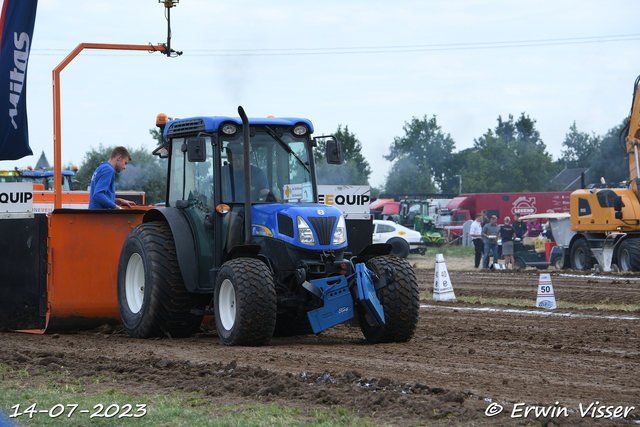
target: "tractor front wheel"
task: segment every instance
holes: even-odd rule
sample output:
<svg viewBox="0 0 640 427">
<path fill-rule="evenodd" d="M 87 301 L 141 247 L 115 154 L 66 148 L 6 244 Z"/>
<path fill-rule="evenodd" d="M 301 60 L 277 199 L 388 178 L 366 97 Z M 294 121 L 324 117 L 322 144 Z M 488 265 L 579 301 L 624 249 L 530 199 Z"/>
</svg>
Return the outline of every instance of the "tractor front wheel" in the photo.
<svg viewBox="0 0 640 427">
<path fill-rule="evenodd" d="M 184 284 L 177 260 L 174 239 L 168 224 L 163 222 L 154 222 L 137 225 L 127 236 L 119 259 L 117 281 L 117 295 L 119 312 L 127 333 L 136 338 L 147 338 L 161 336 L 181 337 L 190 336 L 198 330 L 202 321 L 202 317 L 191 313 L 191 309 L 203 309 L 211 299 L 211 295 L 203 294 L 195 294 L 188 292 Z"/>
<path fill-rule="evenodd" d="M 368 342 L 375 343 L 402 342 L 408 341 L 413 337 L 418 322 L 419 308 L 419 297 L 417 280 L 413 269 L 407 260 L 390 255 L 372 258 L 366 264 L 367 268 L 380 277 L 384 277 L 388 268 L 394 268 L 396 277 L 384 287 L 375 292 L 384 310 L 385 324 L 374 325 L 364 309 L 359 310 L 359 318 L 361 329 Z"/>
<path fill-rule="evenodd" d="M 277 302 L 275 286 L 271 272 L 263 261 L 251 258 L 238 258 L 224 263 L 217 277 L 214 297 L 216 325 L 220 339 L 226 345 L 236 345 L 257 346 L 267 344 L 273 335 L 276 323 L 277 309 Z"/>
</svg>

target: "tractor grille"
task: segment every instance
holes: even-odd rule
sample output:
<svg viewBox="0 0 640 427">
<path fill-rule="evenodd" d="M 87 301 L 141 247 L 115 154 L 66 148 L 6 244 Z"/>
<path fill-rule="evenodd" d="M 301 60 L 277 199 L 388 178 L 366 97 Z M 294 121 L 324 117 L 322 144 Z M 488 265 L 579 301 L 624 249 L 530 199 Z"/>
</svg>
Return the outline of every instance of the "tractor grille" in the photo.
<svg viewBox="0 0 640 427">
<path fill-rule="evenodd" d="M 173 123 L 167 132 L 167 137 L 178 137 L 195 134 L 199 132 L 202 132 L 206 131 L 204 121 L 201 119 L 196 119 L 192 120 L 189 120 Z"/>
<path fill-rule="evenodd" d="M 334 225 L 336 221 L 336 217 L 308 217 L 310 224 L 314 229 L 319 240 L 319 245 L 330 245 L 332 241 Z"/>
</svg>

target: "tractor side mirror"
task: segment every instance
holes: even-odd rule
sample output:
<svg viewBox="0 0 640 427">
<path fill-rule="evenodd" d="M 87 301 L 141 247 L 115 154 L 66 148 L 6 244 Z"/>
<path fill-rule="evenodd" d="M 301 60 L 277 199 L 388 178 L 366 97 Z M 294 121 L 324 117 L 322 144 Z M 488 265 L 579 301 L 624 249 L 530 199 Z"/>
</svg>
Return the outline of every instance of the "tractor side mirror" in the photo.
<svg viewBox="0 0 640 427">
<path fill-rule="evenodd" d="M 341 143 L 333 136 L 326 142 L 326 153 L 327 163 L 331 164 L 335 164 L 339 165 L 343 163 L 343 156 Z"/>
<path fill-rule="evenodd" d="M 164 145 L 162 145 L 158 147 L 152 152 L 152 155 L 157 156 L 160 158 L 164 159 L 169 157 L 168 152 Z"/>
<path fill-rule="evenodd" d="M 188 162 L 202 162 L 206 161 L 206 142 L 205 138 L 199 137 L 195 138 L 191 138 L 187 139 L 187 146 Z"/>
</svg>

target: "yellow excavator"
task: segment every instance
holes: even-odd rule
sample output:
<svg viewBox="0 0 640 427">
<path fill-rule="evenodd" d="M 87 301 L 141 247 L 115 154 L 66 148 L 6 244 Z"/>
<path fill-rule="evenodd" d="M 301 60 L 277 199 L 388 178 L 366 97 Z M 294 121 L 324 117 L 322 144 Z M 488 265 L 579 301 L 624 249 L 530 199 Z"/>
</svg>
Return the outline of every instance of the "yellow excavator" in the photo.
<svg viewBox="0 0 640 427">
<path fill-rule="evenodd" d="M 568 253 L 573 270 L 589 270 L 593 268 L 602 272 L 619 271 L 640 271 L 640 207 L 638 170 L 640 170 L 638 152 L 640 141 L 640 75 L 634 83 L 633 100 L 626 127 L 620 135 L 626 135 L 624 142 L 629 164 L 630 180 L 617 184 L 601 183 L 590 188 L 573 191 L 570 198 L 571 229 L 576 234 L 572 237 Z"/>
</svg>

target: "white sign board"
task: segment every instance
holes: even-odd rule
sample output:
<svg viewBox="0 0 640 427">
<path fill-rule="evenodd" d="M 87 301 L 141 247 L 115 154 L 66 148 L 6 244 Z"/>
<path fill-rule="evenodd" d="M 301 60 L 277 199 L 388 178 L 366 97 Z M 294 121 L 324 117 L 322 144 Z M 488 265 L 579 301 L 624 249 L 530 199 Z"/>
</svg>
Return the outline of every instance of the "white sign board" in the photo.
<svg viewBox="0 0 640 427">
<path fill-rule="evenodd" d="M 11 182 L 9 183 L 0 183 L 0 213 L 33 213 L 33 183 L 19 182 Z"/>
<path fill-rule="evenodd" d="M 301 199 L 303 195 L 303 191 L 302 184 L 300 183 L 298 184 L 286 184 L 283 189 L 284 191 L 285 199 L 289 200 L 290 199 Z"/>
<path fill-rule="evenodd" d="M 341 211 L 345 219 L 369 219 L 370 215 L 370 186 L 336 185 L 318 185 L 318 203 L 336 207 Z"/>
<path fill-rule="evenodd" d="M 285 184 L 283 187 L 283 192 L 285 199 L 290 200 L 295 200 L 299 202 L 309 202 L 313 201 L 312 183 L 298 183 L 296 184 Z"/>
</svg>

